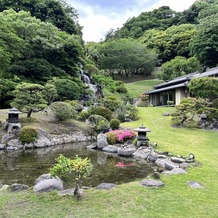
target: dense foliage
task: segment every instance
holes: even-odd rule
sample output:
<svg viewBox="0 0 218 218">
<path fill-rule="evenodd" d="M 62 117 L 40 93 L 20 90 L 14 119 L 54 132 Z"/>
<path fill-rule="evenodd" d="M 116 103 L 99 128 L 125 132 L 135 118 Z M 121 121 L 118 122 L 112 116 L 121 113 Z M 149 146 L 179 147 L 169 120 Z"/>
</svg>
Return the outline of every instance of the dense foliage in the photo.
<svg viewBox="0 0 218 218">
<path fill-rule="evenodd" d="M 69 104 L 65 102 L 55 102 L 51 104 L 50 107 L 54 114 L 56 118 L 62 121 L 72 118 L 75 114 L 72 106 Z"/>
<path fill-rule="evenodd" d="M 190 91 L 194 96 L 203 98 L 207 98 L 211 100 L 218 98 L 218 79 L 213 77 L 199 77 L 201 78 L 196 78 L 191 80 L 188 86 Z"/>
<path fill-rule="evenodd" d="M 114 130 L 106 133 L 107 139 L 109 144 L 122 143 L 128 140 L 132 140 L 136 137 L 136 133 L 132 130 Z"/>
<path fill-rule="evenodd" d="M 64 180 L 64 181 L 69 182 L 69 180 L 73 180 L 73 181 L 75 184 L 75 188 L 74 193 L 77 197 L 81 197 L 81 193 L 80 189 L 81 187 L 81 183 L 83 179 L 89 176 L 92 170 L 93 166 L 90 159 L 88 158 L 82 158 L 78 156 L 77 155 L 74 159 L 68 158 L 62 155 L 60 155 L 56 160 L 57 163 L 53 166 L 50 170 L 51 175 L 55 177 L 57 176 Z"/>
<path fill-rule="evenodd" d="M 38 84 L 24 83 L 22 83 L 18 85 L 17 84 L 16 88 L 13 93 L 15 97 L 10 105 L 17 108 L 21 111 L 27 113 L 27 117 L 30 117 L 33 111 L 34 112 L 39 111 L 44 109 L 47 105 L 47 103 L 45 99 L 44 98 L 43 93 L 44 87 Z"/>
<path fill-rule="evenodd" d="M 31 143 L 35 141 L 38 135 L 38 132 L 36 128 L 31 126 L 24 126 L 19 133 L 18 137 L 20 142 L 23 144 L 27 143 Z"/>
</svg>

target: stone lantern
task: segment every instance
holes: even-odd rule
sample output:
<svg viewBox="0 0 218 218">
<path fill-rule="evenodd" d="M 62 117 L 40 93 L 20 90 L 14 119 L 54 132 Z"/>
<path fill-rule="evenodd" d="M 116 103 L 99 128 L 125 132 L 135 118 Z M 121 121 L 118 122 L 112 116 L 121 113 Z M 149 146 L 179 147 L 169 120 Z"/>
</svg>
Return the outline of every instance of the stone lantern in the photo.
<svg viewBox="0 0 218 218">
<path fill-rule="evenodd" d="M 18 129 L 22 128 L 21 127 L 21 124 L 19 122 L 19 114 L 23 113 L 21 112 L 17 109 L 13 107 L 14 108 L 10 109 L 7 113 L 8 113 L 8 119 L 6 121 L 8 122 L 7 126 L 7 130 L 9 133 L 13 133 L 13 130 Z"/>
<path fill-rule="evenodd" d="M 143 126 L 143 123 L 142 126 L 139 127 L 133 130 L 136 132 L 138 132 L 137 141 L 137 147 L 144 146 L 142 145 L 149 146 L 149 139 L 147 137 L 147 132 L 151 132 L 151 130 Z"/>
</svg>

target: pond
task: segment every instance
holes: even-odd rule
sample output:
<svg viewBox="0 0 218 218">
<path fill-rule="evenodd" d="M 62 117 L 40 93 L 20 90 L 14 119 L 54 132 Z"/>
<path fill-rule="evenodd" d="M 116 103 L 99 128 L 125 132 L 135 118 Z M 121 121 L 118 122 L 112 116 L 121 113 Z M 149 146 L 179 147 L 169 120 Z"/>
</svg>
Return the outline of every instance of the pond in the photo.
<svg viewBox="0 0 218 218">
<path fill-rule="evenodd" d="M 153 172 L 153 170 L 149 163 L 141 163 L 131 158 L 123 158 L 118 156 L 114 154 L 108 154 L 98 150 L 90 150 L 86 149 L 87 143 L 83 143 L 79 142 L 79 143 L 66 144 L 52 147 L 30 150 L 6 151 L 0 151 L 0 181 L 2 184 L 6 184 L 10 185 L 14 183 L 20 183 L 28 185 L 33 186 L 37 177 L 43 174 L 48 173 L 50 168 L 55 164 L 55 159 L 61 154 L 67 157 L 72 158 L 76 155 L 82 157 L 86 157 L 90 158 L 93 165 L 93 169 L 92 173 L 83 183 L 84 186 L 96 187 L 98 185 L 103 182 L 115 183 L 118 184 L 125 183 L 133 181 L 137 179 L 144 178 Z M 68 184 L 64 184 L 64 188 L 68 188 Z"/>
</svg>

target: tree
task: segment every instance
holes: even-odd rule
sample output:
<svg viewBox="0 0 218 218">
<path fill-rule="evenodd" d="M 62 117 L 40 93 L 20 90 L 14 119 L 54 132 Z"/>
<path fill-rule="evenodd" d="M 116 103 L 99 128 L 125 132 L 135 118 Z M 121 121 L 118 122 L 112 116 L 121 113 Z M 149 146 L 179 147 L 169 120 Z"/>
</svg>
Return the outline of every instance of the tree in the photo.
<svg viewBox="0 0 218 218">
<path fill-rule="evenodd" d="M 120 71 L 124 70 L 127 78 L 130 73 L 140 72 L 139 71 L 139 69 L 143 69 L 144 74 L 150 74 L 154 68 L 156 63 L 156 55 L 154 52 L 150 51 L 142 44 L 141 43 L 131 39 L 121 39 L 117 40 L 114 40 L 103 43 L 101 47 L 99 49 L 99 53 L 100 51 L 101 55 L 99 63 L 99 68 L 102 69 L 108 69 L 111 71 L 116 70 L 120 70 Z"/>
<path fill-rule="evenodd" d="M 46 23 L 34 17 L 31 17 L 30 13 L 22 11 L 16 12 L 12 10 L 6 10 L 0 13 L 0 57 L 5 53 L 4 64 L 0 63 L 0 71 L 18 75 L 18 76 L 28 78 L 28 80 L 38 83 L 40 81 L 45 81 L 54 76 L 63 76 L 70 75 L 76 76 L 78 71 L 78 66 L 81 61 L 83 50 L 81 42 L 81 39 L 74 35 L 70 35 L 65 32 L 60 30 L 50 23 Z"/>
<path fill-rule="evenodd" d="M 147 48 L 155 50 L 161 63 L 165 63 L 165 62 L 169 61 L 177 56 L 182 56 L 187 58 L 190 57 L 190 51 L 189 44 L 191 40 L 195 35 L 196 31 L 196 29 L 195 25 L 189 24 L 185 24 L 177 26 L 172 26 L 165 30 L 157 30 L 153 29 L 145 32 L 144 34 L 139 40 L 147 46 Z"/>
<path fill-rule="evenodd" d="M 41 0 L 15 1 L 1 0 L 0 3 L 0 12 L 1 12 L 8 9 L 12 9 L 16 11 L 17 12 L 21 11 L 21 10 L 30 12 L 32 17 L 37 17 L 35 18 L 39 19 L 44 22 L 51 23 L 61 30 L 66 32 L 70 34 L 80 34 L 81 36 L 81 28 L 78 23 L 77 20 L 78 15 L 76 10 L 68 4 L 67 4 L 65 0 Z"/>
<path fill-rule="evenodd" d="M 75 82 L 71 80 L 67 79 L 57 79 L 54 84 L 55 84 L 57 91 L 59 101 L 60 100 L 76 100 L 80 98 L 82 94 L 82 90 L 79 85 Z"/>
<path fill-rule="evenodd" d="M 143 35 L 143 33 L 150 29 L 164 30 L 174 24 L 175 20 L 176 13 L 167 6 L 163 6 L 159 8 L 152 11 L 146 12 L 141 13 L 138 17 L 134 17 L 128 20 L 127 21 L 123 26 L 123 27 L 117 30 L 114 35 L 114 38 L 129 38 L 129 37 L 137 39 Z"/>
<path fill-rule="evenodd" d="M 68 158 L 62 155 L 60 155 L 56 160 L 57 162 L 50 170 L 51 175 L 55 177 L 57 176 L 64 180 L 64 181 L 69 182 L 70 178 L 70 175 L 73 175 L 75 182 L 75 186 L 74 195 L 76 195 L 78 199 L 81 197 L 81 190 L 80 192 L 81 184 L 82 180 L 89 176 L 92 170 L 93 166 L 91 163 L 90 159 L 86 158 L 81 158 L 77 156 L 73 159 Z"/>
<path fill-rule="evenodd" d="M 47 102 L 46 101 L 43 97 L 42 92 L 44 87 L 38 84 L 24 83 L 20 83 L 22 84 L 17 85 L 13 93 L 15 97 L 15 98 L 11 104 L 11 106 L 15 107 L 22 111 L 23 112 L 27 113 L 27 117 L 31 117 L 32 112 L 42 110 L 47 106 Z"/>
<path fill-rule="evenodd" d="M 199 19 L 199 24 L 197 27 L 197 32 L 190 45 L 192 54 L 196 56 L 203 65 L 207 67 L 215 67 L 218 63 L 218 13 L 209 16 L 200 20 Z"/>
<path fill-rule="evenodd" d="M 196 78 L 191 80 L 188 86 L 190 91 L 194 96 L 204 98 L 208 98 L 211 100 L 212 100 L 218 97 L 218 79 L 213 77 L 199 77 L 201 78 Z"/>
<path fill-rule="evenodd" d="M 197 71 L 200 67 L 200 64 L 198 60 L 194 57 L 192 57 L 187 59 L 184 57 L 178 56 L 173 59 L 172 60 L 165 63 L 161 66 L 161 72 L 159 75 L 160 78 L 166 81 L 169 80 L 171 80 L 177 77 L 190 73 Z"/>
<path fill-rule="evenodd" d="M 57 90 L 54 84 L 46 83 L 43 90 L 43 94 L 44 98 L 48 103 L 49 106 L 58 96 L 57 91 Z"/>
</svg>

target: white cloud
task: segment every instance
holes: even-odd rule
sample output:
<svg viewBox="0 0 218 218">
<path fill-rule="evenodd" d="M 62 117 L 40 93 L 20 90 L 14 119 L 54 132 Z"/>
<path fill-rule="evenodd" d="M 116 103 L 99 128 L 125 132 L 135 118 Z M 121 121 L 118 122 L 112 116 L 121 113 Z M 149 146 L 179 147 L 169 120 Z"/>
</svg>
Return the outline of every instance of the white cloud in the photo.
<svg viewBox="0 0 218 218">
<path fill-rule="evenodd" d="M 111 28 L 116 29 L 121 27 L 126 22 L 128 18 L 135 17 L 144 11 L 149 11 L 159 7 L 168 5 L 173 10 L 178 11 L 182 11 L 186 9 L 193 4 L 196 0 L 184 0 L 180 1 L 172 0 L 160 0 L 156 1 L 146 0 L 139 0 L 133 5 L 129 5 L 129 7 L 121 8 L 123 9 L 117 8 L 116 10 L 109 8 L 105 8 L 98 6 L 89 5 L 84 3 L 80 0 L 79 2 L 70 0 L 67 1 L 76 9 L 79 14 L 79 22 L 82 27 L 83 25 L 83 39 L 86 41 L 94 41 L 98 42 L 101 38 L 103 39 L 107 31 L 109 31 Z"/>
</svg>

